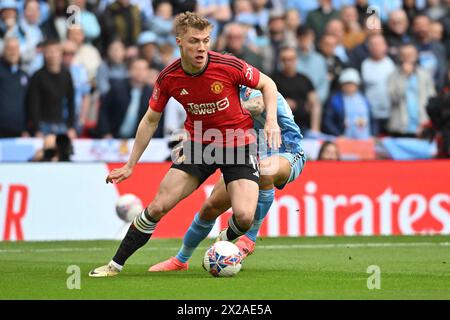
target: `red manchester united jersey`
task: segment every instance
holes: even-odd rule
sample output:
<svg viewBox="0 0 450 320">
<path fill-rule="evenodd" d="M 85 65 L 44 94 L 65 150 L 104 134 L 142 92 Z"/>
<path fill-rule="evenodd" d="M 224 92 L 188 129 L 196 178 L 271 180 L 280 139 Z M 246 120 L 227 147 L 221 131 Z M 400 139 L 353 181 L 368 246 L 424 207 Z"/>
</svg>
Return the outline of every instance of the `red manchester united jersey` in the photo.
<svg viewBox="0 0 450 320">
<path fill-rule="evenodd" d="M 155 111 L 162 112 L 169 98 L 173 97 L 182 104 L 187 114 L 185 129 L 189 132 L 191 140 L 203 143 L 209 143 L 213 142 L 228 146 L 239 146 L 254 142 L 255 138 L 251 133 L 253 122 L 249 112 L 241 106 L 239 95 L 239 85 L 244 85 L 253 88 L 257 86 L 260 76 L 259 70 L 236 57 L 209 51 L 207 65 L 201 73 L 194 75 L 187 74 L 181 67 L 181 59 L 177 60 L 163 70 L 158 78 L 148 106 Z M 216 137 L 221 133 L 221 138 Z"/>
</svg>

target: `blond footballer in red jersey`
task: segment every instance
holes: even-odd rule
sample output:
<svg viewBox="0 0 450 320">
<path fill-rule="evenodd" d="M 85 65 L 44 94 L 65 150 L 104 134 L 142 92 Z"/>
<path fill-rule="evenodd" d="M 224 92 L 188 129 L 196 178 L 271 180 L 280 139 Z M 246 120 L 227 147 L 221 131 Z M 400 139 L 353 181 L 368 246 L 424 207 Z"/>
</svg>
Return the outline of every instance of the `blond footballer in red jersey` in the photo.
<svg viewBox="0 0 450 320">
<path fill-rule="evenodd" d="M 191 140 L 204 146 L 211 142 L 203 138 L 203 133 L 209 129 L 218 130 L 223 133 L 228 129 L 244 131 L 253 127 L 250 114 L 242 108 L 239 99 L 239 83 L 262 91 L 267 114 L 266 124 L 264 128 L 264 135 L 270 148 L 278 149 L 281 143 L 280 129 L 277 123 L 277 89 L 275 83 L 268 77 L 243 61 L 233 57 L 209 52 L 211 25 L 206 19 L 194 13 L 187 12 L 177 16 L 175 22 L 176 40 L 180 50 L 181 58 L 162 71 L 159 77 L 149 104 L 149 108 L 139 125 L 130 159 L 122 168 L 112 170 L 106 179 L 106 183 L 119 183 L 131 176 L 134 167 L 149 143 L 157 127 L 166 102 L 172 96 L 182 103 L 187 113 L 185 127 L 191 136 Z M 217 167 L 204 164 L 181 164 L 181 166 L 173 165 L 161 182 L 159 190 L 150 205 L 135 219 L 110 263 L 92 270 L 89 275 L 95 277 L 115 276 L 120 272 L 127 259 L 138 249 L 147 243 L 155 228 L 158 221 L 180 201 L 192 193 Z M 230 220 L 228 231 L 230 240 L 244 233 L 251 227 L 258 197 L 258 185 L 253 176 L 259 176 L 258 168 L 228 165 L 220 167 L 225 179 L 234 214 Z M 245 133 L 243 139 L 233 137 L 231 142 L 225 137 L 218 142 L 223 147 L 229 143 L 234 147 L 248 146 L 254 142 L 252 136 Z M 200 132 L 195 132 L 195 121 L 202 126 Z M 252 176 L 249 170 L 256 170 Z"/>
</svg>

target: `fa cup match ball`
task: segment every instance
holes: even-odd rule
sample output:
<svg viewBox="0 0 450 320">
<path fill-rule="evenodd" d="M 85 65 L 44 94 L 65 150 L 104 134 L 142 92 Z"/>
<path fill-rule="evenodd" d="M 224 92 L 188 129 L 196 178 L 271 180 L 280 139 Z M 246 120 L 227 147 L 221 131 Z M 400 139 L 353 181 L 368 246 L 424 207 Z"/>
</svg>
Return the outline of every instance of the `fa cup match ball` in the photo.
<svg viewBox="0 0 450 320">
<path fill-rule="evenodd" d="M 131 222 L 136 216 L 142 212 L 143 208 L 142 202 L 138 197 L 133 194 L 124 194 L 117 199 L 116 206 L 116 213 L 120 219 L 126 222 Z"/>
<path fill-rule="evenodd" d="M 211 247 L 210 246 L 204 255 L 203 266 L 209 273 L 215 277 L 231 277 L 235 275 L 239 272 L 241 268 L 242 256 L 240 252 L 238 247 L 234 244 L 230 242 L 226 241 L 220 241 L 215 243 Z"/>
</svg>

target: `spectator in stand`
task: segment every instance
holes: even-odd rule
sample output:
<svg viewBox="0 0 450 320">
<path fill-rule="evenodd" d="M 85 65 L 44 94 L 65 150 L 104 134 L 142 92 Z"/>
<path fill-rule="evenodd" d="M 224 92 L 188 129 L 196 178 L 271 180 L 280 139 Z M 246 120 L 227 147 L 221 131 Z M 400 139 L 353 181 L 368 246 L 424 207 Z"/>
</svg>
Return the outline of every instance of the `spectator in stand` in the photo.
<svg viewBox="0 0 450 320">
<path fill-rule="evenodd" d="M 346 64 L 349 62 L 349 58 L 348 53 L 343 43 L 344 39 L 345 32 L 344 31 L 344 25 L 342 21 L 338 19 L 333 19 L 328 22 L 325 29 L 325 33 L 334 35 L 336 37 L 337 41 L 337 45 L 335 51 L 335 55 L 339 57 L 342 62 Z"/>
<path fill-rule="evenodd" d="M 67 133 L 72 140 L 77 136 L 74 128 L 75 116 L 75 109 L 74 90 L 72 78 L 70 72 L 62 66 L 62 49 L 59 42 L 55 40 L 48 40 L 44 45 L 44 53 L 45 65 L 32 76 L 27 95 L 27 106 L 29 122 L 31 127 L 31 131 L 34 132 L 36 137 L 41 137 L 48 134 L 54 134 Z M 67 109 L 67 119 L 64 118 L 64 113 Z"/>
<path fill-rule="evenodd" d="M 131 0 L 128 2 L 137 7 L 140 11 L 143 17 L 144 23 L 150 21 L 154 15 L 153 4 L 158 1 L 140 0 Z M 94 3 L 98 2 L 98 10 L 97 10 L 99 14 L 103 15 L 108 6 L 109 6 L 117 0 L 87 0 Z M 194 0 L 178 0 L 183 3 L 185 4 L 190 2 Z M 183 8 L 179 8 L 182 10 L 179 12 L 184 12 Z M 176 2 L 175 0 L 170 2 Z M 187 11 L 193 11 L 192 9 Z"/>
<path fill-rule="evenodd" d="M 279 91 L 286 99 L 293 112 L 295 121 L 302 129 L 306 136 L 313 136 L 319 134 L 321 123 L 321 105 L 313 85 L 307 77 L 297 72 L 297 67 L 298 61 L 296 47 L 282 47 L 280 54 L 280 60 L 281 70 L 274 73 L 271 77 L 277 85 Z"/>
<path fill-rule="evenodd" d="M 116 40 L 111 42 L 108 48 L 106 60 L 103 61 L 98 70 L 97 75 L 97 79 L 96 83 L 101 95 L 106 94 L 110 89 L 110 80 L 123 80 L 128 78 L 128 70 L 127 66 L 125 62 L 125 48 L 121 40 Z"/>
<path fill-rule="evenodd" d="M 171 44 L 167 42 L 163 42 L 158 46 L 160 59 L 162 65 L 165 67 L 167 66 L 175 60 L 177 59 L 177 57 L 175 49 Z M 156 72 L 156 69 L 152 69 L 150 70 L 155 70 Z"/>
<path fill-rule="evenodd" d="M 242 14 L 251 15 L 253 15 L 254 12 L 251 0 L 236 0 L 232 2 L 232 11 L 234 14 L 234 20 Z M 254 24 L 256 25 L 256 18 Z"/>
<path fill-rule="evenodd" d="M 411 25 L 413 21 L 418 15 L 423 14 L 423 11 L 417 7 L 417 5 L 416 0 L 403 0 L 403 9 L 407 15 L 408 17 L 409 22 Z"/>
<path fill-rule="evenodd" d="M 235 22 L 243 24 L 246 27 L 247 41 L 251 41 L 254 46 L 258 44 L 253 42 L 257 41 L 256 27 L 258 23 L 257 16 L 255 15 L 252 0 L 233 0 L 232 3 L 232 12 L 234 13 L 233 20 Z M 247 45 L 251 45 L 250 43 L 246 43 Z M 259 30 L 261 35 L 263 33 Z"/>
<path fill-rule="evenodd" d="M 39 5 L 39 9 L 40 13 L 39 22 L 41 24 L 46 21 L 49 17 L 51 13 L 50 4 L 49 6 L 48 0 L 37 0 Z M 27 2 L 30 0 L 26 0 L 21 2 L 23 5 L 24 6 L 19 6 L 19 11 L 22 16 L 24 13 L 24 9 L 21 13 L 21 8 L 24 8 L 26 2 Z"/>
<path fill-rule="evenodd" d="M 172 6 L 170 2 L 165 0 L 156 4 L 155 12 L 155 16 L 153 16 L 149 23 L 149 30 L 153 32 L 157 35 L 159 42 L 170 43 L 175 46 L 176 45 L 176 41 L 172 31 L 173 29 L 173 10 Z"/>
<path fill-rule="evenodd" d="M 18 38 L 7 37 L 5 40 L 3 55 L 0 61 L 0 138 L 13 137 L 28 136 L 26 129 L 26 117 L 25 100 L 28 81 L 27 75 L 20 69 L 20 46 Z"/>
<path fill-rule="evenodd" d="M 232 17 L 230 2 L 229 0 L 197 0 L 196 12 L 202 16 L 206 17 L 212 24 L 213 28 L 211 34 L 211 41 L 215 42 L 226 22 L 228 22 Z"/>
<path fill-rule="evenodd" d="M 293 42 L 295 41 L 296 37 L 297 30 L 301 24 L 301 20 L 300 15 L 298 11 L 294 9 L 290 9 L 286 11 L 285 16 L 285 22 L 287 30 L 288 38 Z"/>
<path fill-rule="evenodd" d="M 126 47 L 134 45 L 136 42 L 138 37 L 142 30 L 143 24 L 140 8 L 130 3 L 130 0 L 117 0 L 107 7 L 102 18 L 102 30 L 101 34 L 103 39 L 103 44 L 106 48 L 114 39 L 119 38 L 124 43 Z"/>
<path fill-rule="evenodd" d="M 83 31 L 80 27 L 72 26 L 74 27 L 69 28 L 68 31 L 67 39 L 75 43 L 77 48 L 74 59 L 74 63 L 78 64 L 83 66 L 87 72 L 88 76 L 90 82 L 93 83 L 97 73 L 97 71 L 102 61 L 100 54 L 96 47 L 88 43 L 83 42 L 85 39 Z"/>
<path fill-rule="evenodd" d="M 314 31 L 308 27 L 304 26 L 300 26 L 297 31 L 298 49 L 298 58 L 297 71 L 307 76 L 312 82 L 322 104 L 325 103 L 329 93 L 329 86 L 327 65 L 325 59 L 314 49 Z"/>
<path fill-rule="evenodd" d="M 368 0 L 355 0 L 355 7 L 357 10 L 359 23 L 362 27 L 366 21 L 367 18 L 369 5 L 368 4 Z"/>
<path fill-rule="evenodd" d="M 427 4 L 427 6 L 425 10 L 424 9 L 424 13 L 428 16 L 434 21 L 438 21 L 445 17 L 447 13 L 447 9 L 444 3 L 447 0 L 426 0 Z"/>
<path fill-rule="evenodd" d="M 324 58 L 327 66 L 328 75 L 327 79 L 330 84 L 330 92 L 332 93 L 337 90 L 338 90 L 340 86 L 338 82 L 341 73 L 345 66 L 339 58 L 335 54 L 335 50 L 337 43 L 336 37 L 330 34 L 324 34 L 320 40 L 319 45 L 319 51 Z"/>
<path fill-rule="evenodd" d="M 77 45 L 73 41 L 67 40 L 62 44 L 63 52 L 63 66 L 70 71 L 72 78 L 74 88 L 75 104 L 75 127 L 78 136 L 82 135 L 87 118 L 90 104 L 90 95 L 91 87 L 86 69 L 82 65 L 75 63 L 74 57 L 77 49 Z"/>
<path fill-rule="evenodd" d="M 351 50 L 357 46 L 365 41 L 366 34 L 364 32 L 360 24 L 359 25 L 359 20 L 358 13 L 356 7 L 350 5 L 342 6 L 341 13 L 341 19 L 344 24 L 344 32 L 343 45 L 347 50 Z"/>
<path fill-rule="evenodd" d="M 324 141 L 320 147 L 317 159 L 318 161 L 322 160 L 323 161 L 339 161 L 342 159 L 341 158 L 338 146 L 333 142 L 331 141 Z"/>
<path fill-rule="evenodd" d="M 268 5 L 268 0 L 251 0 L 253 7 L 253 11 L 254 11 L 253 15 L 255 16 L 256 24 L 257 29 L 265 33 L 269 30 L 267 28 L 270 17 L 273 12 L 280 12 L 282 11 L 278 8 L 273 8 L 273 9 L 272 13 L 268 8 L 267 3 Z"/>
<path fill-rule="evenodd" d="M 316 0 L 286 0 L 286 9 L 295 9 L 300 13 L 302 22 L 303 21 L 305 21 L 309 13 L 310 12 L 317 9 L 318 7 L 318 1 Z"/>
<path fill-rule="evenodd" d="M 50 3 L 51 7 L 51 14 L 47 20 L 41 24 L 41 29 L 45 39 L 50 40 L 55 40 L 62 41 L 66 40 L 67 32 L 67 23 L 69 16 L 67 9 L 69 5 L 69 0 L 53 0 L 55 1 Z"/>
<path fill-rule="evenodd" d="M 99 37 L 101 32 L 100 25 L 95 14 L 87 10 L 86 7 L 87 0 L 71 0 L 71 4 L 76 6 L 80 9 L 79 15 L 80 13 L 79 21 L 87 42 L 91 43 Z"/>
<path fill-rule="evenodd" d="M 36 45 L 43 40 L 43 35 L 39 25 L 40 23 L 40 19 L 41 15 L 39 2 L 36 0 L 27 0 L 24 4 L 24 9 L 23 16 L 21 17 L 19 22 L 20 26 L 25 33 L 26 34 L 27 42 L 31 43 Z"/>
<path fill-rule="evenodd" d="M 129 68 L 130 79 L 124 80 L 112 80 L 110 84 L 110 89 L 108 93 L 102 97 L 98 125 L 98 129 L 101 136 L 105 138 L 116 138 L 125 139 L 134 138 L 140 121 L 144 115 L 148 108 L 148 102 L 153 90 L 148 84 L 147 80 L 149 67 L 147 61 L 143 59 L 138 59 L 131 62 Z M 163 124 L 160 124 L 154 137 L 162 137 Z"/>
<path fill-rule="evenodd" d="M 419 15 L 414 19 L 413 26 L 413 30 L 414 40 L 419 53 L 419 64 L 432 75 L 436 85 L 437 90 L 439 90 L 444 86 L 447 72 L 447 65 L 445 48 L 442 43 L 431 40 L 431 22 L 430 18 L 424 15 Z"/>
<path fill-rule="evenodd" d="M 256 23 L 256 17 L 251 13 L 241 13 L 236 15 L 233 21 L 240 24 L 244 31 L 245 39 L 245 45 L 250 49 L 256 53 L 259 54 L 261 50 L 260 48 L 268 45 L 268 39 L 267 35 L 261 32 L 258 34 L 255 27 Z M 218 40 L 215 45 L 216 47 L 223 45 L 219 41 L 223 41 L 223 37 L 219 36 Z M 250 5 L 250 1 L 246 0 L 238 0 L 240 4 L 249 3 Z"/>
<path fill-rule="evenodd" d="M 195 0 L 170 0 L 171 3 L 173 7 L 174 13 L 173 11 L 174 16 L 180 13 L 183 13 L 187 11 L 194 12 L 195 12 L 197 4 L 197 1 Z"/>
<path fill-rule="evenodd" d="M 319 8 L 313 11 L 309 12 L 306 21 L 306 25 L 313 30 L 318 39 L 320 38 L 324 32 L 327 25 L 331 20 L 335 19 L 339 19 L 339 12 L 333 9 L 332 2 L 331 0 L 319 0 Z"/>
<path fill-rule="evenodd" d="M 59 134 L 57 135 L 53 134 L 49 134 L 44 137 L 43 142 L 43 148 L 37 151 L 33 157 L 30 161 L 37 162 L 68 162 L 73 154 L 73 146 L 70 138 L 65 134 Z"/>
<path fill-rule="evenodd" d="M 257 18 L 254 12 L 253 6 L 251 0 L 236 0 L 232 2 L 232 12 L 234 13 L 232 21 L 242 24 L 246 30 L 246 45 L 253 46 L 258 46 L 258 36 L 256 30 L 257 22 Z M 260 36 L 264 33 L 260 32 Z"/>
<path fill-rule="evenodd" d="M 446 15 L 442 18 L 440 22 L 441 22 L 444 28 L 444 44 L 446 48 L 447 58 L 450 62 L 450 0 L 444 0 L 446 3 L 447 12 Z"/>
<path fill-rule="evenodd" d="M 390 13 L 391 12 L 395 10 L 401 9 L 402 3 L 403 2 L 407 0 L 369 0 L 368 3 L 373 8 L 377 8 L 377 12 L 376 14 L 380 17 L 383 24 L 386 22 Z M 417 0 L 413 0 L 414 2 Z"/>
<path fill-rule="evenodd" d="M 401 64 L 391 76 L 388 81 L 389 94 L 391 102 L 391 113 L 389 119 L 388 127 L 391 135 L 407 137 L 420 137 L 425 125 L 429 119 L 426 110 L 427 101 L 436 94 L 434 83 L 432 78 L 429 73 L 417 65 L 418 57 L 418 52 L 415 46 L 409 44 L 401 47 L 399 56 Z"/>
<path fill-rule="evenodd" d="M 295 43 L 289 43 L 288 32 L 286 28 L 286 23 L 284 17 L 284 13 L 280 11 L 271 11 L 269 16 L 268 31 L 269 38 L 266 45 L 262 46 L 260 52 L 263 58 L 263 68 L 264 72 L 269 74 L 273 72 L 278 69 L 277 63 L 279 62 L 278 56 L 280 49 L 282 45 L 295 46 Z"/>
<path fill-rule="evenodd" d="M 431 139 L 435 139 L 437 143 L 438 152 L 436 156 L 438 158 L 450 158 L 450 82 L 450 69 L 448 72 L 446 84 L 436 97 L 431 98 L 428 103 L 426 109 L 431 121 L 432 127 L 428 127 L 422 136 L 427 136 Z"/>
<path fill-rule="evenodd" d="M 389 15 L 387 26 L 384 30 L 384 36 L 387 42 L 388 46 L 388 53 L 397 63 L 398 59 L 398 55 L 399 47 L 407 43 L 411 42 L 412 39 L 408 32 L 409 24 L 408 18 L 405 12 L 401 9 L 392 11 Z"/>
<path fill-rule="evenodd" d="M 26 36 L 25 32 L 21 27 L 18 20 L 18 11 L 17 4 L 12 0 L 5 0 L 0 3 L 0 43 L 3 38 L 10 37 L 14 37 L 19 40 L 21 53 L 25 51 L 26 41 Z"/>
<path fill-rule="evenodd" d="M 369 57 L 369 52 L 368 43 L 367 39 L 372 35 L 377 34 L 382 34 L 381 22 L 375 15 L 371 15 L 364 24 L 364 30 L 366 34 L 366 41 L 353 49 L 353 50 L 349 52 L 348 57 L 348 65 L 353 68 L 359 70 L 361 69 L 361 65 L 364 60 Z"/>
<path fill-rule="evenodd" d="M 217 51 L 225 51 L 234 55 L 259 69 L 262 69 L 261 60 L 263 59 L 257 54 L 245 45 L 246 36 L 243 28 L 241 24 L 235 23 L 230 23 L 225 26 L 223 33 L 218 41 Z"/>
<path fill-rule="evenodd" d="M 340 136 L 351 139 L 367 139 L 372 136 L 371 129 L 371 117 L 370 106 L 368 101 L 359 89 L 361 82 L 360 77 L 356 69 L 349 68 L 344 70 L 341 75 L 339 81 L 341 85 L 341 91 L 336 92 L 330 99 L 324 109 L 323 126 L 323 132 L 336 136 Z"/>
<path fill-rule="evenodd" d="M 391 58 L 387 54 L 387 45 L 383 35 L 373 35 L 368 39 L 369 57 L 363 61 L 361 69 L 361 74 L 365 88 L 365 94 L 371 106 L 371 112 L 374 119 L 374 126 L 373 130 L 376 135 L 381 134 L 387 134 L 387 124 L 389 119 L 390 111 L 389 89 L 387 85 L 388 79 L 395 70 L 395 65 Z"/>
<path fill-rule="evenodd" d="M 43 35 L 39 25 L 40 17 L 40 11 L 39 2 L 35 0 L 29 0 L 24 3 L 24 12 L 23 16 L 20 20 L 19 24 L 22 30 L 24 31 L 26 40 L 26 48 L 21 55 L 22 69 L 29 74 L 31 66 L 34 60 L 38 54 L 37 49 L 38 44 L 43 41 Z"/>
<path fill-rule="evenodd" d="M 150 68 L 159 70 L 160 71 L 165 67 L 161 62 L 158 53 L 158 42 L 157 35 L 150 31 L 145 31 L 139 35 L 137 42 L 139 49 L 139 56 L 147 61 L 150 67 Z"/>
<path fill-rule="evenodd" d="M 444 33 L 444 28 L 442 23 L 438 21 L 434 21 L 431 23 L 430 30 L 430 37 L 431 41 L 436 42 L 440 42 L 441 44 L 443 39 Z"/>
</svg>

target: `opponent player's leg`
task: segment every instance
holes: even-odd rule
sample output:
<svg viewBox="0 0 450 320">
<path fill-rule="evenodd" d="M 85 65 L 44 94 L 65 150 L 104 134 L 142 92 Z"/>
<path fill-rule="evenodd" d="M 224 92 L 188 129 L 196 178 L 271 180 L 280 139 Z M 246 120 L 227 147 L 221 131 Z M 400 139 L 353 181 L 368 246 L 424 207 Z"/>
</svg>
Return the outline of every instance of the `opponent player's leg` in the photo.
<svg viewBox="0 0 450 320">
<path fill-rule="evenodd" d="M 179 202 L 193 192 L 199 186 L 199 178 L 180 170 L 171 168 L 163 179 L 161 183 L 158 191 L 154 199 L 146 209 L 139 215 L 135 218 L 120 245 L 115 255 L 109 264 L 98 268 L 90 272 L 90 276 L 97 277 L 112 276 L 120 272 L 127 259 L 137 250 L 146 244 L 150 238 L 159 220 Z"/>
<path fill-rule="evenodd" d="M 213 228 L 216 218 L 221 214 L 230 208 L 231 204 L 230 199 L 226 190 L 223 178 L 220 178 L 216 184 L 211 194 L 202 206 L 201 210 L 196 214 L 189 228 L 184 236 L 182 245 L 176 256 L 161 262 L 150 267 L 149 271 L 154 272 L 188 270 L 188 261 L 197 247 L 207 236 Z"/>
</svg>

